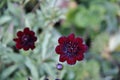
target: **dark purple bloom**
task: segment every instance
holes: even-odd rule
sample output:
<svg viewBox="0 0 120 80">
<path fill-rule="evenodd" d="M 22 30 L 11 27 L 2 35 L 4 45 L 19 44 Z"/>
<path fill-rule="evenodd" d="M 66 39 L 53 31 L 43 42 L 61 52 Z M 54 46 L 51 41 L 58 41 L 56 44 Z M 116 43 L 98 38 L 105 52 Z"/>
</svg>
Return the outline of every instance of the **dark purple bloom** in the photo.
<svg viewBox="0 0 120 80">
<path fill-rule="evenodd" d="M 84 54 L 87 50 L 87 46 L 84 44 L 83 43 L 83 39 L 79 37 L 76 37 L 76 39 L 74 34 L 71 34 L 67 37 L 63 36 L 59 38 L 58 43 L 59 41 L 59 45 L 55 48 L 57 49 L 55 49 L 56 53 L 60 55 L 59 61 L 62 62 L 67 61 L 67 63 L 71 65 L 75 64 L 77 60 L 80 61 L 84 59 Z"/>
<path fill-rule="evenodd" d="M 63 65 L 59 63 L 56 65 L 56 67 L 58 70 L 62 70 L 63 69 Z"/>
<path fill-rule="evenodd" d="M 37 37 L 36 37 L 34 32 L 30 30 L 28 29 L 30 28 L 25 28 L 23 32 L 22 31 L 18 31 L 17 34 L 18 38 L 14 38 L 14 40 L 16 43 L 16 48 L 18 49 L 22 49 L 23 48 L 25 50 L 29 50 L 31 47 L 32 51 L 35 47 L 35 42 L 37 39 Z"/>
</svg>

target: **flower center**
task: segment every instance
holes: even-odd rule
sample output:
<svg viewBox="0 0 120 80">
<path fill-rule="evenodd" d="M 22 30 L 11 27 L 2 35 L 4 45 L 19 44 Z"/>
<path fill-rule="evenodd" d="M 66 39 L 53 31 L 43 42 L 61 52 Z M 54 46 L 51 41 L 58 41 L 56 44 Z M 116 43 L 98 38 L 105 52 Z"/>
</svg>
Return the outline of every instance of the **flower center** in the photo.
<svg viewBox="0 0 120 80">
<path fill-rule="evenodd" d="M 29 39 L 29 35 L 23 35 L 22 37 L 22 41 L 25 42 L 27 42 Z"/>
<path fill-rule="evenodd" d="M 25 44 L 27 46 L 31 41 L 30 36 L 28 35 L 23 35 L 21 41 L 22 39 L 22 43 L 25 47 Z"/>
<path fill-rule="evenodd" d="M 64 44 L 64 48 L 63 49 L 64 53 L 68 54 L 69 56 L 73 56 L 74 55 L 79 51 L 78 44 L 74 42 L 68 42 Z"/>
</svg>

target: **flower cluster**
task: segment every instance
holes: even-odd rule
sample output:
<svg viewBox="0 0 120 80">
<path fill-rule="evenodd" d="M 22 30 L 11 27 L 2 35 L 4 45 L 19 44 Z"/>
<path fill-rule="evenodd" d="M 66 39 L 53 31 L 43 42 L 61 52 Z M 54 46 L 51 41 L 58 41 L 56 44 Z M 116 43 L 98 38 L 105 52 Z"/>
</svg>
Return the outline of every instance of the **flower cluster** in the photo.
<svg viewBox="0 0 120 80">
<path fill-rule="evenodd" d="M 84 43 L 83 45 L 83 41 L 82 38 L 78 37 L 76 39 L 74 34 L 71 34 L 67 37 L 63 36 L 59 38 L 58 42 L 59 44 L 56 48 L 56 50 L 55 48 L 56 53 L 60 55 L 59 61 L 62 62 L 67 61 L 67 63 L 71 65 L 75 64 L 77 60 L 79 61 L 83 60 L 84 56 L 85 51 L 86 53 L 87 47 Z"/>
<path fill-rule="evenodd" d="M 35 42 L 37 39 L 37 37 L 35 37 L 35 33 L 32 31 L 28 29 L 30 28 L 25 28 L 23 32 L 22 31 L 18 31 L 17 34 L 18 38 L 14 38 L 14 40 L 16 43 L 16 48 L 19 49 L 23 48 L 25 50 L 29 50 L 31 47 L 32 51 L 35 47 Z"/>
<path fill-rule="evenodd" d="M 56 53 L 60 55 L 59 61 L 62 62 L 67 61 L 68 64 L 72 65 L 76 63 L 76 61 L 80 61 L 83 60 L 84 56 L 85 51 L 86 53 L 87 47 L 84 43 L 83 45 L 83 41 L 82 38 L 78 37 L 76 37 L 76 39 L 74 34 L 71 34 L 67 37 L 63 36 L 59 38 L 58 42 L 59 44 L 56 48 L 56 50 L 55 48 Z M 14 40 L 16 43 L 16 47 L 17 49 L 21 49 L 23 48 L 25 50 L 33 49 L 32 50 L 35 48 L 35 41 L 37 40 L 37 36 L 36 38 L 35 33 L 28 28 L 26 28 L 22 31 L 24 32 L 20 31 L 18 31 L 17 34 L 18 38 L 14 38 Z M 58 70 L 62 69 L 63 65 L 62 67 L 61 64 L 59 64 L 57 65 L 57 69 L 60 69 Z"/>
<path fill-rule="evenodd" d="M 73 65 L 77 62 L 75 61 L 80 61 L 84 59 L 84 54 L 87 50 L 88 47 L 83 43 L 83 39 L 79 37 L 76 37 L 76 39 L 74 34 L 70 34 L 70 35 L 66 37 L 64 36 L 60 37 L 58 40 L 59 45 L 57 45 L 55 49 L 56 53 L 60 55 L 59 61 L 62 62 L 68 61 L 67 62 L 68 64 Z M 18 31 L 17 34 L 17 38 L 12 39 L 16 42 L 16 48 L 18 49 L 22 49 L 22 47 L 25 51 L 31 49 L 33 50 L 35 47 L 35 41 L 37 40 L 37 36 L 36 38 L 35 33 L 28 28 L 26 28 L 22 31 Z M 63 69 L 63 65 L 60 63 L 59 62 L 56 66 L 56 69 L 59 70 L 59 71 Z M 45 80 L 49 80 L 46 76 Z M 28 78 L 28 80 L 33 80 L 30 78 Z M 57 78 L 56 78 L 55 80 L 61 80 Z"/>
</svg>

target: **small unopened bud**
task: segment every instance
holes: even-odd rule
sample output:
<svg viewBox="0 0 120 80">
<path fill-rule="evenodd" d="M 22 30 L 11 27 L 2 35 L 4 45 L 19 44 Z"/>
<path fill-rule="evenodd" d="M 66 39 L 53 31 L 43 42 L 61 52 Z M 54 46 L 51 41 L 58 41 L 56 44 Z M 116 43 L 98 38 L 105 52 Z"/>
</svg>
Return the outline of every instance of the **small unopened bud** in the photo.
<svg viewBox="0 0 120 80">
<path fill-rule="evenodd" d="M 59 63 L 56 65 L 56 67 L 58 70 L 62 70 L 63 69 L 63 65 Z"/>
<path fill-rule="evenodd" d="M 30 77 L 28 77 L 27 80 L 32 80 L 32 78 Z"/>
<path fill-rule="evenodd" d="M 49 80 L 46 76 L 44 80 Z"/>
</svg>

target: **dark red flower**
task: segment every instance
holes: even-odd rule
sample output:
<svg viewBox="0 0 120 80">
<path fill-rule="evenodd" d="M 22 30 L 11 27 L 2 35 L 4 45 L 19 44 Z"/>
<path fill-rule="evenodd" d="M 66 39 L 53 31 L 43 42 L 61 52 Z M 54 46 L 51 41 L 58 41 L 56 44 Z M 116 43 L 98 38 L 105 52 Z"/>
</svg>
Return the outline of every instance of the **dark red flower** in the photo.
<svg viewBox="0 0 120 80">
<path fill-rule="evenodd" d="M 19 49 L 23 48 L 25 50 L 29 50 L 30 47 L 32 50 L 35 48 L 35 42 L 37 39 L 37 37 L 36 37 L 34 32 L 30 30 L 28 29 L 30 28 L 25 28 L 23 32 L 22 31 L 18 31 L 17 34 L 18 38 L 14 38 L 14 40 L 16 43 L 16 48 Z"/>
<path fill-rule="evenodd" d="M 83 60 L 84 56 L 84 54 L 87 50 L 87 47 L 84 43 L 83 45 L 83 41 L 82 38 L 78 37 L 76 37 L 76 39 L 74 34 L 71 34 L 67 37 L 63 36 L 59 38 L 58 43 L 59 41 L 59 45 L 55 48 L 57 49 L 55 49 L 56 53 L 60 55 L 59 61 L 62 62 L 67 61 L 67 63 L 71 65 L 75 64 L 77 60 L 79 61 Z"/>
</svg>

